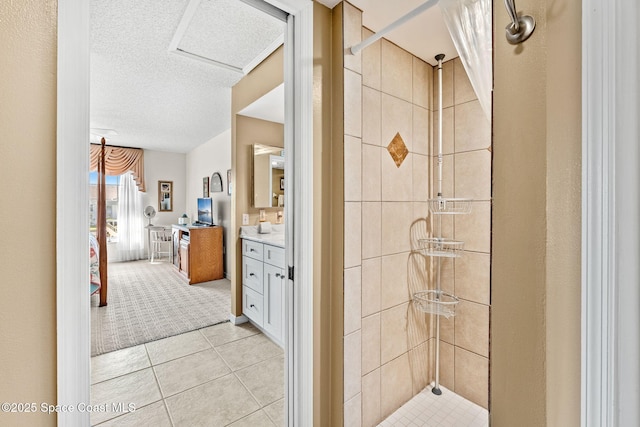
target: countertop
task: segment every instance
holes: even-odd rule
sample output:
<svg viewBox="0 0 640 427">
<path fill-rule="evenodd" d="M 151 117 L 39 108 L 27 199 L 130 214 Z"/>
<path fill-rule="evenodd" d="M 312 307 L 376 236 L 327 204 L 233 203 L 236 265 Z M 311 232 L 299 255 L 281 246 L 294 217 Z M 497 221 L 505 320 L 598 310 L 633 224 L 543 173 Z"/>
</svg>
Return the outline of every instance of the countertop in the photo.
<svg viewBox="0 0 640 427">
<path fill-rule="evenodd" d="M 258 233 L 258 226 L 242 226 L 240 230 L 240 238 L 250 240 L 275 246 L 285 248 L 285 241 L 284 224 L 272 224 L 272 232 L 265 234 Z"/>
</svg>

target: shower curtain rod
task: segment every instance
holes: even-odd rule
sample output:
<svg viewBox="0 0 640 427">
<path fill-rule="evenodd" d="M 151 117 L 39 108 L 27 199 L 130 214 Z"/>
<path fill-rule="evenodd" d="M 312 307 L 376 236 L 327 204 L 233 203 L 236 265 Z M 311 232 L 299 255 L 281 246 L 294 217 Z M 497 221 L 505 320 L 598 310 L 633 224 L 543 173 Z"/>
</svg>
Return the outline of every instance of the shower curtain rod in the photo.
<svg viewBox="0 0 640 427">
<path fill-rule="evenodd" d="M 396 28 L 402 25 L 416 16 L 437 4 L 439 0 L 429 0 L 414 9 L 376 33 L 370 36 L 361 42 L 351 47 L 349 50 L 351 54 L 355 55 Z"/>
</svg>

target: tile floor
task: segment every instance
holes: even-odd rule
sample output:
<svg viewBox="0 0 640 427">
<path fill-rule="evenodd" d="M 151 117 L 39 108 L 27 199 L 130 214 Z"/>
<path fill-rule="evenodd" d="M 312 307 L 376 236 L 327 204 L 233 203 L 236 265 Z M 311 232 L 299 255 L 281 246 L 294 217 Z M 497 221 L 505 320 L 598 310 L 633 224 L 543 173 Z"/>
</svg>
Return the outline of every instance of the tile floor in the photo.
<svg viewBox="0 0 640 427">
<path fill-rule="evenodd" d="M 487 410 L 441 386 L 442 395 L 436 396 L 431 392 L 432 386 L 428 386 L 422 391 L 402 406 L 379 425 L 379 427 L 396 427 L 400 426 L 415 427 L 488 427 L 489 423 Z"/>
<path fill-rule="evenodd" d="M 109 412 L 92 412 L 90 424 L 101 426 L 230 426 L 237 427 L 284 426 L 284 351 L 249 323 L 234 327 L 230 322 L 217 325 L 149 343 L 93 357 L 91 363 L 92 369 L 91 404 L 109 408 Z M 135 412 L 126 412 L 129 404 L 135 405 Z"/>
</svg>

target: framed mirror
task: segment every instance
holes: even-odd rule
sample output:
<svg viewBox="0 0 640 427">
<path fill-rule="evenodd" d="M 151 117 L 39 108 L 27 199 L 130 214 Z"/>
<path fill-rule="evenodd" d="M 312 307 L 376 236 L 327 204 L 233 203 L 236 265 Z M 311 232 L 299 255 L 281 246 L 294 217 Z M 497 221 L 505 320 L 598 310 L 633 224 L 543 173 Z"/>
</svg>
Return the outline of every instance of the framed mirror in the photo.
<svg viewBox="0 0 640 427">
<path fill-rule="evenodd" d="M 211 192 L 222 192 L 223 190 L 223 185 L 221 175 L 217 172 L 216 172 L 212 175 L 211 180 Z"/>
<path fill-rule="evenodd" d="M 172 203 L 173 197 L 173 181 L 158 181 L 158 198 L 159 212 L 169 212 L 173 211 L 173 207 Z"/>
<path fill-rule="evenodd" d="M 282 147 L 271 146 L 258 144 L 252 146 L 253 152 L 253 206 L 257 208 L 276 207 L 284 207 L 284 174 L 285 170 L 284 151 Z"/>
</svg>

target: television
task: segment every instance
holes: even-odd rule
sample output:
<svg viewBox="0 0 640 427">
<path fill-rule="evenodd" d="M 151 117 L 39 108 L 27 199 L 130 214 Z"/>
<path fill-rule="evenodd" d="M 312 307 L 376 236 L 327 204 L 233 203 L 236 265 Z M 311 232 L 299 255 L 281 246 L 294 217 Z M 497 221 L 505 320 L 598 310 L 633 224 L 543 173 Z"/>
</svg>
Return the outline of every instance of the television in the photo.
<svg viewBox="0 0 640 427">
<path fill-rule="evenodd" d="M 211 198 L 198 198 L 197 201 L 198 206 L 197 207 L 198 216 L 197 219 L 197 224 L 201 225 L 212 226 L 214 225 L 213 220 L 213 204 Z"/>
</svg>

